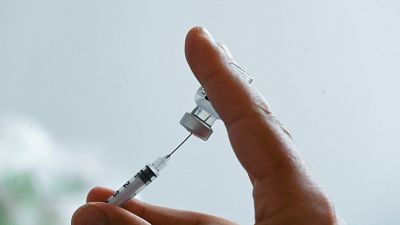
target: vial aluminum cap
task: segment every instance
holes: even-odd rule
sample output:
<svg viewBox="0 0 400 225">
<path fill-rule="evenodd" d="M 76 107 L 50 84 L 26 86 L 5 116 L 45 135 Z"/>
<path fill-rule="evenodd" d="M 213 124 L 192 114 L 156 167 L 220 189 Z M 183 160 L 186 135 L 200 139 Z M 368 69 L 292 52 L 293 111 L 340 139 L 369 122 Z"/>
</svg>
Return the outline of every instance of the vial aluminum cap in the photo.
<svg viewBox="0 0 400 225">
<path fill-rule="evenodd" d="M 202 121 L 197 117 L 190 113 L 185 113 L 181 120 L 180 119 L 180 124 L 191 133 L 203 140 L 206 141 L 210 137 L 213 132 L 212 128 L 204 122 Z"/>
</svg>

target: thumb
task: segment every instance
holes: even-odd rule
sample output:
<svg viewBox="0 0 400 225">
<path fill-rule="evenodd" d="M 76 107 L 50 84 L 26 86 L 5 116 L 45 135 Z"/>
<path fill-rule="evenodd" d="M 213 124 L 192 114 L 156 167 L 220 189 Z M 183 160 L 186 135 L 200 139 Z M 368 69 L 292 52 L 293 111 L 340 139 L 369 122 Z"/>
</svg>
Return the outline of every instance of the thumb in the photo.
<svg viewBox="0 0 400 225">
<path fill-rule="evenodd" d="M 71 225 L 149 225 L 149 223 L 137 216 L 121 208 L 104 203 L 100 202 L 93 202 L 84 205 L 79 208 L 74 214 L 71 221 Z"/>
</svg>

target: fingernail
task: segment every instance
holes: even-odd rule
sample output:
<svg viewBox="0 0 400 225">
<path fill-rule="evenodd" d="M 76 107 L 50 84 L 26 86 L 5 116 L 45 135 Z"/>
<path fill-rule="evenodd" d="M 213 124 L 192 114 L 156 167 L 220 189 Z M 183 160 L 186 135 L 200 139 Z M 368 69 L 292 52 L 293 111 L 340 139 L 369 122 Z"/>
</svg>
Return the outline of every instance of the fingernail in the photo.
<svg viewBox="0 0 400 225">
<path fill-rule="evenodd" d="M 72 225 L 106 225 L 108 222 L 108 218 L 105 212 L 101 209 L 95 206 L 88 204 L 79 208 L 74 214 L 72 220 Z"/>
<path fill-rule="evenodd" d="M 230 50 L 228 48 L 225 44 L 219 43 L 217 44 L 222 48 L 225 53 L 229 58 L 233 59 L 233 57 Z"/>
<path fill-rule="evenodd" d="M 205 37 L 206 36 L 211 42 L 213 42 L 218 45 L 221 49 L 223 54 L 231 61 L 233 60 L 233 57 L 230 51 L 227 47 L 226 45 L 220 43 L 215 41 L 215 40 L 208 30 L 205 28 L 200 26 L 198 27 L 197 27 L 199 31 L 201 31 Z"/>
<path fill-rule="evenodd" d="M 209 31 L 204 27 L 198 27 L 199 30 L 213 42 L 215 42 L 215 40 Z"/>
</svg>

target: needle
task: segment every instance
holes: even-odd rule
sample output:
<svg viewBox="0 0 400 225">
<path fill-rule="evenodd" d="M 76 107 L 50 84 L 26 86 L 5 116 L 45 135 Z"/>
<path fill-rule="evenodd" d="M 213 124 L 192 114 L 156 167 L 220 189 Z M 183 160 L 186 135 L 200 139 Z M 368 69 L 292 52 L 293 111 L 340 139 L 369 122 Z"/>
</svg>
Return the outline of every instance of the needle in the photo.
<svg viewBox="0 0 400 225">
<path fill-rule="evenodd" d="M 168 158 L 176 151 L 191 137 L 192 133 L 190 133 L 176 148 L 169 154 L 167 155 L 167 159 Z"/>
</svg>

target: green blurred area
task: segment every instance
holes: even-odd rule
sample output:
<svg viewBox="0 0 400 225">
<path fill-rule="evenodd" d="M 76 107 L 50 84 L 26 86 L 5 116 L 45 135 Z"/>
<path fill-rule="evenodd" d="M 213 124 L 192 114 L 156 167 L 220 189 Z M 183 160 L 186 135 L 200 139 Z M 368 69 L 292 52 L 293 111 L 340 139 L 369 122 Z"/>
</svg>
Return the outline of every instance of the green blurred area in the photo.
<svg viewBox="0 0 400 225">
<path fill-rule="evenodd" d="M 63 212 L 58 211 L 57 207 L 52 206 L 50 203 L 61 198 L 67 198 L 74 194 L 79 193 L 84 190 L 87 185 L 83 178 L 78 175 L 67 174 L 48 177 L 48 183 L 44 184 L 41 181 L 35 173 L 30 171 L 24 172 L 16 172 L 11 170 L 9 171 L 4 171 L 0 176 L 0 225 L 28 225 L 20 221 L 29 221 L 29 224 L 36 225 L 41 225 L 64 224 L 61 220 L 61 216 Z"/>
</svg>

